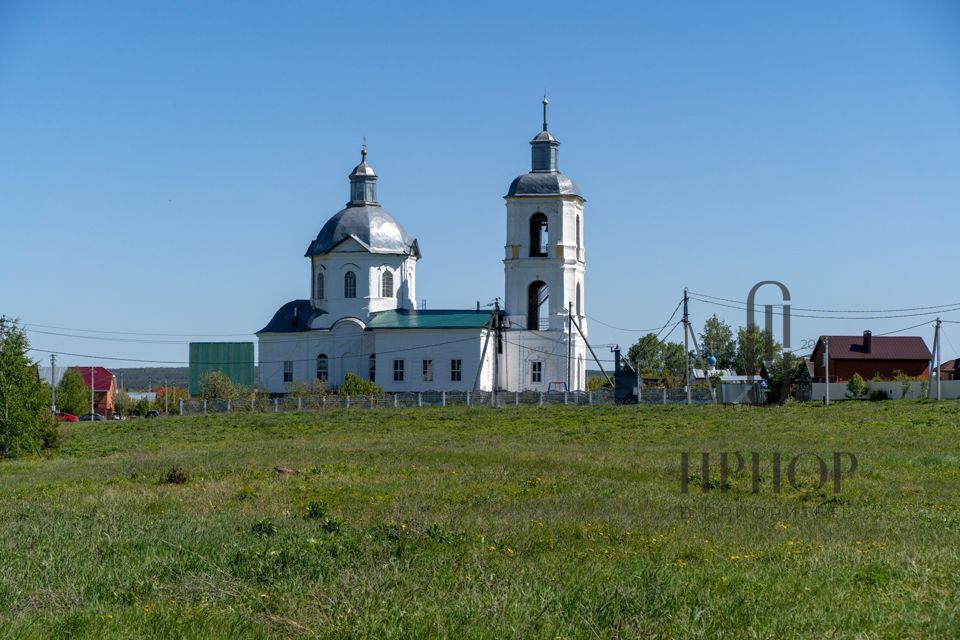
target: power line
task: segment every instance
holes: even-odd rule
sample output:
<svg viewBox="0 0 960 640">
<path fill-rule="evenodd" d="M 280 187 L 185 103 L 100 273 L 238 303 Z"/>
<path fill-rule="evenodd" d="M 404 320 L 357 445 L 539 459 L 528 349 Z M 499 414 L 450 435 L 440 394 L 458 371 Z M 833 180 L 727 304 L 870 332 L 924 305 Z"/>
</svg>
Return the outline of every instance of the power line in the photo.
<svg viewBox="0 0 960 640">
<path fill-rule="evenodd" d="M 131 332 L 123 331 L 101 330 L 95 330 L 76 328 L 28 323 L 22 323 L 23 328 L 36 327 L 43 329 L 53 329 L 65 331 L 71 331 L 83 333 L 93 333 L 137 336 L 160 337 L 248 337 L 255 334 L 251 332 L 245 333 L 201 334 L 156 333 Z"/>
<path fill-rule="evenodd" d="M 673 312 L 661 329 L 657 333 L 657 339 L 659 339 L 662 333 L 670 323 L 676 315 L 677 312 L 680 308 L 684 301 L 682 298 L 678 303 Z M 675 324 L 670 333 L 676 328 Z"/>
<path fill-rule="evenodd" d="M 657 331 L 663 327 L 656 327 L 644 329 L 636 329 L 619 327 L 609 324 L 589 314 L 584 314 L 593 321 L 609 328 L 620 331 L 634 333 L 647 333 Z"/>
<path fill-rule="evenodd" d="M 31 347 L 30 350 L 36 352 L 94 359 L 133 362 L 159 364 L 190 365 L 190 361 L 157 360 L 115 357 L 98 355 L 72 353 L 61 351 L 54 351 Z M 399 353 L 413 351 L 422 351 L 437 347 L 478 340 L 476 335 L 471 337 L 431 344 L 377 352 L 375 355 Z M 315 358 L 295 358 L 283 360 L 271 361 L 260 360 L 257 364 L 261 365 L 268 364 L 281 364 L 285 362 L 316 362 Z M 193 364 L 212 365 L 231 365 L 248 364 L 245 362 L 195 362 Z M 359 354 L 349 356 L 330 356 L 328 360 L 340 360 L 359 357 Z"/>
<path fill-rule="evenodd" d="M 879 320 L 926 316 L 960 311 L 960 305 L 954 308 L 907 314 L 879 316 L 830 316 L 803 314 L 797 314 L 790 311 L 789 315 L 793 317 L 836 320 Z M 746 306 L 742 304 L 737 306 L 691 296 L 691 299 L 708 304 L 740 310 L 747 310 Z M 783 312 L 771 310 L 771 314 L 780 316 L 787 315 Z"/>
<path fill-rule="evenodd" d="M 890 313 L 906 311 L 918 311 L 923 310 L 938 309 L 946 307 L 956 307 L 960 308 L 960 301 L 945 304 L 907 308 L 885 309 L 848 309 L 838 310 L 811 308 L 798 307 L 791 305 L 791 309 L 795 310 L 828 313 Z M 731 299 L 690 291 L 689 294 L 697 296 L 741 304 L 744 304 L 742 300 Z"/>
</svg>

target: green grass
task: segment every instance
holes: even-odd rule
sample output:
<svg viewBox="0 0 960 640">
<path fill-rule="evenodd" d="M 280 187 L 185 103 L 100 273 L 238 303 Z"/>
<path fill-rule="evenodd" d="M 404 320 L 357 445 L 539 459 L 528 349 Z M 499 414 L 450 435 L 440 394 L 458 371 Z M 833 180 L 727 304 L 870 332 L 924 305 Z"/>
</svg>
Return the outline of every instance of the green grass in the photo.
<svg viewBox="0 0 960 640">
<path fill-rule="evenodd" d="M 667 407 L 365 410 L 310 414 L 219 416 L 70 426 L 52 459 L 0 462 L 0 637 L 345 638 L 615 638 L 620 637 L 701 638 L 953 638 L 960 636 L 960 403 L 883 402 L 773 408 Z M 803 489 L 773 494 L 768 480 L 773 453 L 854 452 L 860 468 L 835 497 L 830 485 L 816 491 L 802 472 Z M 730 491 L 680 493 L 679 453 L 691 452 L 691 473 L 699 473 L 699 451 L 734 451 L 762 453 L 761 493 L 751 494 L 749 475 L 733 476 Z"/>
</svg>

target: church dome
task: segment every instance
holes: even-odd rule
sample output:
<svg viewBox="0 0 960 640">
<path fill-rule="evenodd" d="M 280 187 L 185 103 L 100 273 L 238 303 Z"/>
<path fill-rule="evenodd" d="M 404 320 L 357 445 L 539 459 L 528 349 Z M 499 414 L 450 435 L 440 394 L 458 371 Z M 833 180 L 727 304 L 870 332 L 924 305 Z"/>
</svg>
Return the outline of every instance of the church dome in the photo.
<svg viewBox="0 0 960 640">
<path fill-rule="evenodd" d="M 544 95 L 543 104 L 543 128 L 531 141 L 531 171 L 514 179 L 508 190 L 507 197 L 518 196 L 572 195 L 580 196 L 579 187 L 573 179 L 559 172 L 557 163 L 559 142 L 548 130 L 547 119 L 547 110 L 548 100 Z"/>
<path fill-rule="evenodd" d="M 580 195 L 579 187 L 573 179 L 559 172 L 531 172 L 515 178 L 509 188 L 507 196 L 513 196 L 562 195 Z"/>
<path fill-rule="evenodd" d="M 329 219 L 323 227 L 317 237 L 310 245 L 305 255 L 308 257 L 327 253 L 341 242 L 351 237 L 372 253 L 381 253 L 419 255 L 417 243 L 391 215 L 378 204 L 365 204 L 348 206 Z"/>
<path fill-rule="evenodd" d="M 355 167 L 349 176 L 351 198 L 346 207 L 329 219 L 304 254 L 308 257 L 327 253 L 347 238 L 353 238 L 371 253 L 401 254 L 419 256 L 417 243 L 390 214 L 379 205 L 376 195 L 376 183 L 378 178 L 373 169 L 366 161 L 367 151 L 364 143 L 361 152 L 361 163 Z"/>
</svg>

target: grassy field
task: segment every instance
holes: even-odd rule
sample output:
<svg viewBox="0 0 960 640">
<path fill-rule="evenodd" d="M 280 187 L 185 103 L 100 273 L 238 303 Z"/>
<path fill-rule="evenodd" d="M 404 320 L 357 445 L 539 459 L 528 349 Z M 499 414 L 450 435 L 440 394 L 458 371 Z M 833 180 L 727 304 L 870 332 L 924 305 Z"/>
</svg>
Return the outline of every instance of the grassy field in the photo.
<svg viewBox="0 0 960 640">
<path fill-rule="evenodd" d="M 960 403 L 877 402 L 773 408 L 675 407 L 359 410 L 325 414 L 228 416 L 71 425 L 50 459 L 0 462 L 0 637 L 353 638 L 748 638 L 960 638 Z M 749 473 L 732 477 L 729 490 L 680 492 L 680 455 L 691 452 L 691 473 L 699 473 L 699 451 L 710 451 L 716 466 L 721 451 L 761 452 L 763 483 L 753 494 Z M 778 495 L 771 488 L 772 453 L 814 452 L 831 461 L 832 451 L 855 452 L 860 467 L 835 496 L 831 484 L 815 490 L 807 457 L 796 488 L 786 484 Z"/>
</svg>

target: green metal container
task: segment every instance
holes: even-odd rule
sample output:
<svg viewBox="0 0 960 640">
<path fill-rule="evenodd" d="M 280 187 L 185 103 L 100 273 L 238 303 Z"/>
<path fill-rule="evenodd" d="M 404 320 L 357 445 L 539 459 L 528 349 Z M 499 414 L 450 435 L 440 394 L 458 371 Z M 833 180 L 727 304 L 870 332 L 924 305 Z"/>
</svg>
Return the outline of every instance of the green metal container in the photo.
<svg viewBox="0 0 960 640">
<path fill-rule="evenodd" d="M 254 344 L 250 342 L 191 342 L 189 346 L 189 394 L 194 395 L 199 394 L 201 381 L 204 374 L 211 371 L 219 371 L 225 374 L 234 384 L 250 389 L 254 387 Z"/>
</svg>

